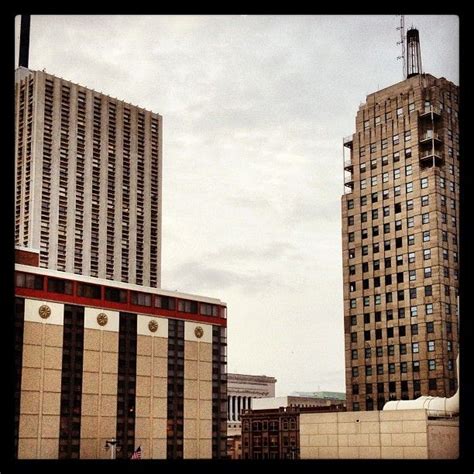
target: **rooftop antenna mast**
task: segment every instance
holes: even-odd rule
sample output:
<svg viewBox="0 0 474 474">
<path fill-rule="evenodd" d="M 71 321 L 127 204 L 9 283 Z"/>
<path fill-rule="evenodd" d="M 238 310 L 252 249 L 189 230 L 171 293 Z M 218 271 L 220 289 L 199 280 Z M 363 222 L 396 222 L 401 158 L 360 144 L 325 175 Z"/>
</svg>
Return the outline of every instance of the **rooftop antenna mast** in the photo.
<svg viewBox="0 0 474 474">
<path fill-rule="evenodd" d="M 422 74 L 422 65 L 419 32 L 417 29 L 412 26 L 407 32 L 407 66 L 407 77 L 409 78 L 416 75 Z"/>
<path fill-rule="evenodd" d="M 397 45 L 401 45 L 402 53 L 401 55 L 397 57 L 397 60 L 402 59 L 402 64 L 403 62 L 402 68 L 403 78 L 406 79 L 406 63 L 405 42 L 405 24 L 404 15 L 400 15 L 400 26 L 396 28 L 400 33 L 400 41 L 397 42 Z"/>
</svg>

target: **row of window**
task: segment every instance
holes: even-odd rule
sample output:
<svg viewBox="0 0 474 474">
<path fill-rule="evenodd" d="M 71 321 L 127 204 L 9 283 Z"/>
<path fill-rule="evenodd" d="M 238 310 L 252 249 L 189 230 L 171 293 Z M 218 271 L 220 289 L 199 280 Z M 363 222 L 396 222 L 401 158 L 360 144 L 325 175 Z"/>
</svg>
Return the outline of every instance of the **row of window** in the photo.
<svg viewBox="0 0 474 474">
<path fill-rule="evenodd" d="M 396 393 L 397 389 L 397 384 L 400 383 L 400 388 L 401 392 L 408 392 L 408 381 L 394 382 L 396 381 L 391 381 L 386 384 L 382 382 L 375 384 L 375 386 L 377 393 L 384 393 L 387 386 L 388 386 L 388 393 Z M 428 381 L 428 390 L 437 390 L 437 379 L 431 377 Z M 413 389 L 415 392 L 419 392 L 421 388 L 421 384 L 420 380 L 413 380 L 412 383 Z M 372 394 L 373 392 L 374 384 L 368 383 L 365 386 L 365 394 Z M 360 393 L 359 389 L 360 385 L 358 384 L 352 384 L 352 393 L 357 396 Z"/>
<path fill-rule="evenodd" d="M 396 356 L 395 350 L 397 346 L 400 351 L 398 351 L 399 355 L 406 355 L 408 349 L 406 343 L 400 343 L 398 346 L 391 344 L 386 346 L 387 356 Z M 368 359 L 372 358 L 374 349 L 376 357 L 379 358 L 384 356 L 384 346 L 377 346 L 374 348 L 368 347 L 364 348 L 363 355 L 364 353 L 364 358 Z M 435 341 L 426 341 L 428 352 L 434 352 L 436 346 Z M 351 349 L 351 359 L 353 360 L 358 359 L 358 349 Z M 452 341 L 448 340 L 447 343 L 447 352 L 452 352 L 453 348 Z M 428 330 L 428 322 L 427 325 L 427 333 L 434 333 L 433 322 L 430 322 L 430 330 Z M 419 343 L 416 343 L 418 346 L 411 349 L 414 354 L 419 352 Z M 452 362 L 450 362 L 448 366 L 452 366 Z"/>
<path fill-rule="evenodd" d="M 375 367 L 371 365 L 367 365 L 363 366 L 365 376 L 380 375 L 384 375 L 384 364 L 377 364 Z M 396 371 L 396 366 L 399 364 L 390 363 L 387 365 L 388 373 L 390 374 L 401 373 L 408 373 L 408 362 L 400 362 L 398 371 Z M 423 361 L 413 361 L 411 364 L 411 368 L 412 372 L 420 372 L 421 366 Z M 436 370 L 437 366 L 435 359 L 428 359 L 426 362 L 428 370 L 432 371 Z M 360 373 L 358 365 L 352 368 L 352 377 L 358 377 Z M 451 358 L 448 362 L 448 370 L 454 370 L 454 362 Z"/>
<path fill-rule="evenodd" d="M 154 295 L 148 293 L 133 291 L 81 282 L 76 282 L 76 295 L 82 297 L 93 299 L 124 303 L 129 303 L 134 305 L 152 307 L 170 310 L 175 310 L 177 300 L 177 310 L 183 312 L 197 314 L 199 308 L 199 314 L 217 317 L 219 316 L 219 306 L 206 303 L 199 303 L 194 301 L 179 299 L 173 297 Z M 40 290 L 44 290 L 45 284 L 43 276 L 21 272 L 15 272 L 15 281 L 16 287 Z M 70 295 L 74 295 L 74 286 L 72 281 L 62 279 L 53 277 L 46 277 L 46 284 L 47 291 L 55 293 Z M 102 298 L 102 287 L 104 291 Z"/>
</svg>

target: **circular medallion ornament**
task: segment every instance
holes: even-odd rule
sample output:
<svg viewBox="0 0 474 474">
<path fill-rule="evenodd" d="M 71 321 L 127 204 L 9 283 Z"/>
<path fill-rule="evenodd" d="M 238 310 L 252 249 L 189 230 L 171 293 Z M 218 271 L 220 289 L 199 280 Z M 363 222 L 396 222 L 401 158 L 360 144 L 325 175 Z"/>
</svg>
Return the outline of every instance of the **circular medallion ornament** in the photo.
<svg viewBox="0 0 474 474">
<path fill-rule="evenodd" d="M 51 314 L 51 310 L 49 306 L 45 305 L 41 305 L 39 308 L 38 312 L 40 317 L 43 319 L 45 319 L 49 318 Z"/>
<path fill-rule="evenodd" d="M 156 332 L 158 328 L 158 322 L 157 324 L 156 320 L 152 320 L 148 322 L 148 327 L 151 332 Z"/>
<path fill-rule="evenodd" d="M 108 320 L 108 316 L 104 313 L 99 313 L 97 317 L 97 322 L 100 326 L 104 326 L 107 324 Z"/>
<path fill-rule="evenodd" d="M 204 332 L 202 328 L 203 327 L 197 326 L 194 332 L 196 337 L 201 339 L 204 333 Z"/>
</svg>

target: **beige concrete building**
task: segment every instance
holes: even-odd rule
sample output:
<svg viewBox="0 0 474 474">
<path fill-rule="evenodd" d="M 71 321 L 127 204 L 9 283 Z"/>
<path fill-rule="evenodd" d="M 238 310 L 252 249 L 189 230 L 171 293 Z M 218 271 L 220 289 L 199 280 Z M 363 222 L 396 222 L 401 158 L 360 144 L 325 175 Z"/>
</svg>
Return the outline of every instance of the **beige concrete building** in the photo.
<svg viewBox="0 0 474 474">
<path fill-rule="evenodd" d="M 39 267 L 158 288 L 161 281 L 162 134 L 162 116 L 42 71 L 34 71 L 21 67 L 16 72 L 15 117 L 16 141 L 15 172 L 16 187 L 15 202 L 15 246 L 40 250 Z"/>
<path fill-rule="evenodd" d="M 128 458 L 139 445 L 144 459 L 207 459 L 224 457 L 226 452 L 226 304 L 216 299 L 116 282 L 17 264 L 15 318 L 16 326 L 15 357 L 17 381 L 15 396 L 15 442 L 18 459 L 100 459 L 114 457 L 105 449 L 108 442 L 117 441 L 117 458 Z"/>
<path fill-rule="evenodd" d="M 337 405 L 344 407 L 346 402 L 338 399 L 318 398 L 319 397 L 288 395 L 290 396 L 254 399 L 252 410 L 258 410 L 277 409 L 281 407 L 327 407 Z"/>
<path fill-rule="evenodd" d="M 425 409 L 414 410 L 378 411 L 327 413 L 300 413 L 300 459 L 456 459 L 459 455 L 459 419 L 429 419 Z"/>
<path fill-rule="evenodd" d="M 458 121 L 459 91 L 457 86 L 445 79 L 426 74 L 415 74 L 404 81 L 370 94 L 357 112 L 354 134 L 344 140 L 345 193 L 342 197 L 342 216 L 345 346 L 347 406 L 348 411 L 381 409 L 387 400 L 416 398 L 421 395 L 450 396 L 456 391 L 455 363 L 458 347 L 459 189 L 459 125 Z"/>
</svg>

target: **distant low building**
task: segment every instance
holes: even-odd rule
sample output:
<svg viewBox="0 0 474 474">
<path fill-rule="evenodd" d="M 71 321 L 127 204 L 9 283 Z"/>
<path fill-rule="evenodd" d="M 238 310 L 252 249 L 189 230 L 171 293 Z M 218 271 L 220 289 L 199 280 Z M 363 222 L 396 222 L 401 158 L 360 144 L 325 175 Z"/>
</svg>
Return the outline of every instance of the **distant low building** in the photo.
<svg viewBox="0 0 474 474">
<path fill-rule="evenodd" d="M 300 413 L 322 413 L 344 411 L 344 407 L 340 404 L 327 406 L 291 406 L 267 409 L 244 410 L 242 414 L 242 459 L 300 459 Z"/>
<path fill-rule="evenodd" d="M 241 459 L 241 414 L 244 409 L 251 409 L 253 404 L 254 400 L 266 397 L 275 397 L 275 385 L 277 380 L 273 377 L 269 377 L 264 375 L 254 375 L 229 373 L 227 377 L 227 398 L 228 402 L 227 417 L 227 456 L 233 459 Z"/>
</svg>

